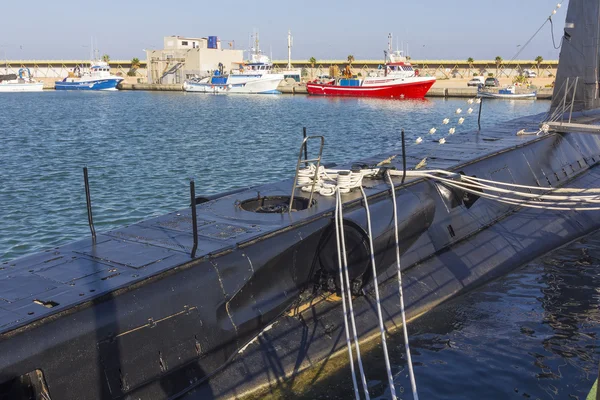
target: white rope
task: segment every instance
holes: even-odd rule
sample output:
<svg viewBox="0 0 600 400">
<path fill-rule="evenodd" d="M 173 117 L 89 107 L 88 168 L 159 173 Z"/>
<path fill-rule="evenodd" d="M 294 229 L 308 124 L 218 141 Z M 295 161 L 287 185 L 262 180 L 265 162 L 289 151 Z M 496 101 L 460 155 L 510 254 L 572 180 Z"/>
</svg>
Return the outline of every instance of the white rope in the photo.
<svg viewBox="0 0 600 400">
<path fill-rule="evenodd" d="M 346 253 L 345 240 L 343 232 L 344 227 L 343 222 L 343 208 L 341 200 L 341 192 L 336 189 L 337 196 L 336 196 L 338 211 L 338 228 L 340 232 L 341 253 L 345 278 L 345 285 L 346 287 L 349 311 L 355 346 L 361 379 L 366 400 L 370 399 L 360 351 L 360 349 L 357 331 L 354 315 L 350 281 L 348 271 L 348 265 Z"/>
<path fill-rule="evenodd" d="M 346 341 L 349 357 L 354 391 L 356 400 L 360 400 L 360 399 L 354 366 L 354 362 L 352 352 L 352 348 L 348 324 L 348 317 L 349 317 L 346 305 L 346 301 L 344 287 L 344 281 L 342 261 L 340 244 L 339 215 L 339 204 L 336 198 L 335 221 L 335 228 L 338 257 L 339 275 L 344 318 L 344 325 L 346 337 Z"/>
<path fill-rule="evenodd" d="M 575 207 L 576 205 L 590 203 L 594 204 L 598 202 L 583 196 L 574 196 L 570 198 L 571 202 L 547 201 L 543 202 L 534 200 L 520 199 L 495 195 L 471 189 L 474 185 L 463 182 L 451 180 L 427 173 L 429 171 L 406 171 L 408 176 L 427 178 L 441 181 L 448 185 L 478 196 L 503 203 L 525 207 L 541 209 L 568 211 L 593 211 L 600 210 L 600 207 Z M 499 191 L 499 189 L 491 187 L 487 185 L 479 188 L 488 190 Z M 531 196 L 531 193 L 525 193 L 512 191 L 510 194 Z M 389 171 L 393 175 L 401 175 L 402 171 Z M 543 198 L 544 195 L 534 196 L 537 198 Z M 447 171 L 441 171 L 447 174 L 452 174 Z"/>
<path fill-rule="evenodd" d="M 375 292 L 377 313 L 378 313 L 379 326 L 381 337 L 384 356 L 388 381 L 390 386 L 391 394 L 393 400 L 397 399 L 388 353 L 386 337 L 386 332 L 383 320 L 380 297 L 378 287 L 377 273 L 374 254 L 374 247 L 372 237 L 371 219 L 367 196 L 362 186 L 360 188 L 365 204 L 365 209 L 366 211 L 368 235 L 370 248 L 370 255 L 373 277 L 373 283 Z"/>
<path fill-rule="evenodd" d="M 398 226 L 397 209 L 395 191 L 395 187 L 388 170 L 387 177 L 391 187 L 393 207 L 396 251 L 396 260 L 398 280 L 399 289 L 400 305 L 405 347 L 405 351 L 407 359 L 407 363 L 409 371 L 409 376 L 414 400 L 418 400 L 418 396 L 416 382 L 414 374 L 412 360 L 410 350 L 408 334 L 406 321 L 402 282 L 402 277 L 400 260 L 399 239 Z"/>
</svg>

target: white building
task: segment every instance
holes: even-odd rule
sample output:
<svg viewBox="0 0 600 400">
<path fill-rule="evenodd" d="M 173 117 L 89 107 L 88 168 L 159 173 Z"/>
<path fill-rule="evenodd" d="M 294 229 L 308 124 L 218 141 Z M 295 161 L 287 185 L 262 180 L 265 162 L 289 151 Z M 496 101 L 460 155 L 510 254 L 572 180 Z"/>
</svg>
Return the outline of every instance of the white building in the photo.
<svg viewBox="0 0 600 400">
<path fill-rule="evenodd" d="M 223 66 L 225 72 L 236 69 L 243 63 L 243 50 L 235 50 L 232 42 L 226 43 L 224 49 L 220 40 L 216 37 L 192 38 L 177 36 L 166 36 L 164 40 L 164 50 L 146 50 L 148 78 L 148 83 L 176 84 L 181 83 L 190 78 L 206 76 L 219 67 L 220 62 Z"/>
</svg>

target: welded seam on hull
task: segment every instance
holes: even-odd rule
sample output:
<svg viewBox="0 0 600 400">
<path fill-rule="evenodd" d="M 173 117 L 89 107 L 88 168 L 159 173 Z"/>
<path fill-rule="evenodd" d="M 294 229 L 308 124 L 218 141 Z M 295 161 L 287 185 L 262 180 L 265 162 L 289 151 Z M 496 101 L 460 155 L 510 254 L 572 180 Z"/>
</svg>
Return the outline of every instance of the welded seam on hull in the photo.
<svg viewBox="0 0 600 400">
<path fill-rule="evenodd" d="M 245 255 L 248 260 L 250 267 L 251 270 L 254 275 L 255 270 L 254 270 L 252 262 L 249 256 L 247 255 Z"/>
<path fill-rule="evenodd" d="M 237 336 L 238 333 L 238 329 L 235 323 L 231 314 L 229 306 L 229 302 L 227 299 L 227 294 L 224 287 L 219 271 L 216 264 L 212 261 L 210 261 L 210 263 L 214 268 L 218 278 L 220 286 L 222 290 L 225 300 L 226 298 L 225 308 L 229 319 L 233 326 Z"/>
</svg>

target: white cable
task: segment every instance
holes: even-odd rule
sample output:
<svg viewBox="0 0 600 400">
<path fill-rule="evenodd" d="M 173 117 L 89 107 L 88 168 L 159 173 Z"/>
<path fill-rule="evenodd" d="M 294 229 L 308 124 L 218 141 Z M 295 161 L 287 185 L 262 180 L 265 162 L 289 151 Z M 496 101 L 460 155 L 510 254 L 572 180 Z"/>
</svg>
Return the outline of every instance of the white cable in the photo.
<svg viewBox="0 0 600 400">
<path fill-rule="evenodd" d="M 335 228 L 338 257 L 339 275 L 344 318 L 344 325 L 346 337 L 346 341 L 349 357 L 354 391 L 356 400 L 360 400 L 360 399 L 354 366 L 354 362 L 352 352 L 352 348 L 349 331 L 348 322 L 348 313 L 346 305 L 344 286 L 344 282 L 342 262 L 340 242 L 339 219 L 339 204 L 336 200 L 335 219 Z"/>
<path fill-rule="evenodd" d="M 565 193 L 600 193 L 600 189 L 596 188 L 589 188 L 585 189 L 577 188 L 561 188 L 545 187 L 541 187 L 522 185 L 497 181 L 493 181 L 481 178 L 469 176 L 464 176 L 462 177 L 471 180 L 484 182 L 496 184 L 504 186 L 509 186 L 518 187 L 526 189 L 545 191 L 551 191 Z"/>
<path fill-rule="evenodd" d="M 396 260 L 400 302 L 400 307 L 402 322 L 404 336 L 405 350 L 407 358 L 407 363 L 409 371 L 409 375 L 413 397 L 414 400 L 418 400 L 418 396 L 411 355 L 406 321 L 404 301 L 403 292 L 401 267 L 400 260 L 399 239 L 398 226 L 397 209 L 395 191 L 395 187 L 388 170 L 387 176 L 391 187 L 393 208 L 396 254 Z"/>
<path fill-rule="evenodd" d="M 335 190 L 337 194 L 336 198 L 338 203 L 339 211 L 338 221 L 339 223 L 338 229 L 340 229 L 341 252 L 342 256 L 344 271 L 350 318 L 353 332 L 353 335 L 361 379 L 366 400 L 370 399 L 360 351 L 360 349 L 357 331 L 354 315 L 351 290 L 350 281 L 348 271 L 348 265 L 346 253 L 345 240 L 343 232 L 344 225 L 343 224 L 343 206 L 341 200 L 341 194 L 339 190 Z"/>
<path fill-rule="evenodd" d="M 362 186 L 360 188 L 365 205 L 366 216 L 367 220 L 367 226 L 370 250 L 370 255 L 373 277 L 373 283 L 375 291 L 377 313 L 378 313 L 379 326 L 381 337 L 384 356 L 388 381 L 390 386 L 391 394 L 393 400 L 397 399 L 396 394 L 387 347 L 386 334 L 381 308 L 381 304 L 378 287 L 377 273 L 374 252 L 374 247 L 372 237 L 372 230 L 370 213 L 367 196 Z"/>
</svg>

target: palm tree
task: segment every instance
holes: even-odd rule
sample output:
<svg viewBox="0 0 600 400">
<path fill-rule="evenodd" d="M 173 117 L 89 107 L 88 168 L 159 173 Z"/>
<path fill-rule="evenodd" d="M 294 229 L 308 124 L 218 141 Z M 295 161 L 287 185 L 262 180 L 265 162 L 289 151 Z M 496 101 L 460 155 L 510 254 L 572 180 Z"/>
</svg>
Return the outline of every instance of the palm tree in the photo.
<svg viewBox="0 0 600 400">
<path fill-rule="evenodd" d="M 537 75 L 539 78 L 540 74 L 540 66 L 543 61 L 544 61 L 542 56 L 537 56 L 534 61 L 537 63 Z"/>
<path fill-rule="evenodd" d="M 104 54 L 102 57 L 102 61 L 107 62 L 107 64 L 110 60 L 110 56 L 108 54 Z"/>
<path fill-rule="evenodd" d="M 127 74 L 129 76 L 135 76 L 136 74 L 137 69 L 141 68 L 140 67 L 140 60 L 137 58 L 133 58 L 131 61 L 131 67 Z"/>
<path fill-rule="evenodd" d="M 317 61 L 314 57 L 311 57 L 309 60 L 309 62 L 311 66 L 311 77 L 314 77 L 314 68 Z"/>
<path fill-rule="evenodd" d="M 472 71 L 474 60 L 472 57 L 469 57 L 467 60 L 467 62 L 469 66 L 469 75 L 473 74 L 472 73 Z"/>
<path fill-rule="evenodd" d="M 355 59 L 353 55 L 348 55 L 347 60 L 350 65 L 354 62 Z"/>
<path fill-rule="evenodd" d="M 131 61 L 131 67 L 135 69 L 139 69 L 140 67 L 140 62 L 139 58 L 134 57 Z"/>
<path fill-rule="evenodd" d="M 498 77 L 498 70 L 500 66 L 501 65 L 503 60 L 501 56 L 497 56 L 495 57 L 496 69 L 496 77 Z"/>
</svg>

